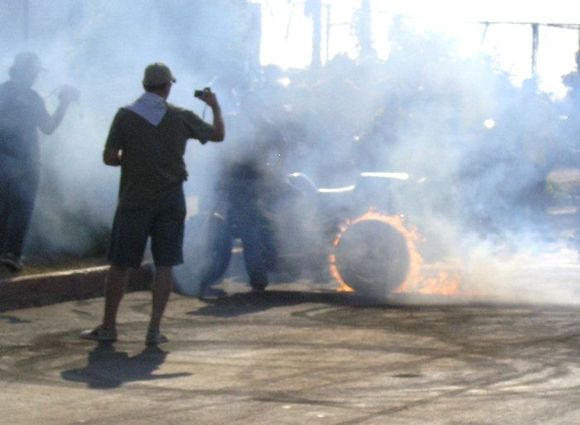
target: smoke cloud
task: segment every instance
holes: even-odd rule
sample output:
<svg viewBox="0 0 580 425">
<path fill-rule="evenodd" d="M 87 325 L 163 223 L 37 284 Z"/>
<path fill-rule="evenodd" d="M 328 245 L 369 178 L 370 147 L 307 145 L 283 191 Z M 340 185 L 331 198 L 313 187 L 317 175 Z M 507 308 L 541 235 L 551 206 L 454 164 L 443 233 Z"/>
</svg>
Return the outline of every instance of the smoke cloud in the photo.
<svg viewBox="0 0 580 425">
<path fill-rule="evenodd" d="M 43 140 L 43 188 L 38 202 L 29 250 L 71 254 L 103 250 L 117 195 L 118 171 L 101 164 L 101 153 L 111 120 L 118 108 L 133 101 L 142 91 L 140 82 L 145 65 L 158 61 L 167 63 L 178 79 L 169 101 L 204 113 L 202 105 L 192 98 L 193 90 L 212 85 L 227 115 L 228 135 L 225 144 L 201 146 L 191 142 L 187 154 L 190 177 L 185 190 L 203 205 L 211 195 L 221 169 L 232 160 L 262 152 L 261 140 L 273 135 L 284 142 L 275 147 L 284 160 L 279 166 L 281 172 L 304 172 L 320 187 L 337 187 L 352 184 L 360 172 L 385 171 L 408 173 L 412 178 L 393 193 L 395 205 L 424 236 L 428 261 L 459 259 L 466 294 L 508 300 L 577 301 L 571 282 L 578 281 L 575 251 L 564 243 L 576 225 L 574 217 L 563 224 L 560 216 L 544 214 L 553 206 L 572 206 L 574 192 L 554 176 L 554 170 L 575 166 L 577 124 L 572 117 L 578 112 L 574 89 L 565 100 L 555 100 L 538 90 L 533 79 L 517 88 L 489 57 L 459 55 L 453 41 L 434 33 L 419 34 L 399 22 L 390 32 L 391 53 L 387 59 L 336 57 L 321 69 L 285 70 L 272 66 L 260 68 L 251 51 L 260 35 L 255 33 L 253 9 L 241 1 L 196 2 L 180 0 L 162 2 L 143 0 L 137 8 L 132 2 L 56 0 L 50 3 L 30 1 L 30 31 L 27 49 L 39 52 L 47 69 L 36 85 L 51 110 L 56 106 L 58 87 L 68 83 L 78 87 L 82 94 L 55 135 Z M 15 53 L 26 47 L 16 42 L 2 48 L 2 68 L 7 70 Z"/>
</svg>

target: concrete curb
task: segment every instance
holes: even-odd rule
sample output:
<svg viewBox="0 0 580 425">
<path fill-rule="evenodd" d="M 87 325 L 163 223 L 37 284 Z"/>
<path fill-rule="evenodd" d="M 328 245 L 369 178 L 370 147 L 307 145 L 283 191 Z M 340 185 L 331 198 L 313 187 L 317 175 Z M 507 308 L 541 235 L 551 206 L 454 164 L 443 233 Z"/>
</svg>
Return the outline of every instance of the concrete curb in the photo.
<svg viewBox="0 0 580 425">
<path fill-rule="evenodd" d="M 22 308 L 38 306 L 73 300 L 79 300 L 103 296 L 105 276 L 109 266 L 97 266 L 83 269 L 9 278 L 0 280 L 0 312 Z M 131 271 L 128 286 L 128 291 L 144 290 L 150 288 L 153 276 L 153 267 L 147 263 L 139 269 Z"/>
</svg>

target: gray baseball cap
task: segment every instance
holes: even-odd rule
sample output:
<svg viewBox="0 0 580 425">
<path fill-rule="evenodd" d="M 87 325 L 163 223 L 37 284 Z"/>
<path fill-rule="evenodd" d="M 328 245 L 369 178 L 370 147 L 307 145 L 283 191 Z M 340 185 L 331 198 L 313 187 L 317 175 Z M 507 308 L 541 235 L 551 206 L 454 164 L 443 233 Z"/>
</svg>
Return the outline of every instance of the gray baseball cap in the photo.
<svg viewBox="0 0 580 425">
<path fill-rule="evenodd" d="M 148 86 L 161 86 L 170 83 L 175 83 L 176 81 L 175 77 L 172 74 L 170 69 L 165 64 L 161 63 L 154 63 L 147 66 L 144 73 L 143 85 Z"/>
</svg>

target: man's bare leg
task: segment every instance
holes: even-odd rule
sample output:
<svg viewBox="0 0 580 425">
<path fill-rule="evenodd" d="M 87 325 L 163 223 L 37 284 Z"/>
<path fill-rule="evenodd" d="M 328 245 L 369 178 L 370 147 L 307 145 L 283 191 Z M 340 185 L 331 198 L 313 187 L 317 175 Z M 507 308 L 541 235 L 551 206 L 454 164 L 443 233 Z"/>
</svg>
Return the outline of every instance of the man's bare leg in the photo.
<svg viewBox="0 0 580 425">
<path fill-rule="evenodd" d="M 153 295 L 152 306 L 152 312 L 149 327 L 149 332 L 159 332 L 161 320 L 173 288 L 174 281 L 173 274 L 173 267 L 157 267 L 155 273 L 154 284 L 152 290 Z"/>
<path fill-rule="evenodd" d="M 129 269 L 125 267 L 111 266 L 108 271 L 105 281 L 105 304 L 102 324 L 94 329 L 82 331 L 79 338 L 102 342 L 113 342 L 117 340 L 116 322 L 118 310 L 126 289 L 129 273 Z"/>
<path fill-rule="evenodd" d="M 128 280 L 129 270 L 127 267 L 116 266 L 112 265 L 108 271 L 105 283 L 105 307 L 102 327 L 106 329 L 116 329 L 116 321 L 119 308 L 121 302 L 126 290 Z"/>
</svg>

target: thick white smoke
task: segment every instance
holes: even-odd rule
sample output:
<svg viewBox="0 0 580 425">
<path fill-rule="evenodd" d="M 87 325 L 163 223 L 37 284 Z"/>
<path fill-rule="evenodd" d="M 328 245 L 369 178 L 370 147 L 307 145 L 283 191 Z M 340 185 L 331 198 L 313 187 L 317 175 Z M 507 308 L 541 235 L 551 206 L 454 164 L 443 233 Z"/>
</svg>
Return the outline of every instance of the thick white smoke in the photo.
<svg viewBox="0 0 580 425">
<path fill-rule="evenodd" d="M 80 102 L 72 105 L 59 129 L 50 137 L 41 136 L 43 167 L 42 185 L 26 250 L 29 256 L 74 255 L 101 254 L 106 245 L 107 231 L 111 223 L 117 194 L 119 170 L 102 165 L 101 156 L 110 123 L 118 108 L 130 103 L 142 93 L 141 79 L 146 64 L 161 61 L 170 66 L 178 81 L 169 100 L 204 115 L 202 103 L 193 98 L 193 91 L 213 83 L 225 110 L 232 109 L 233 100 L 228 92 L 220 91 L 215 80 L 220 66 L 234 74 L 244 66 L 236 57 L 227 43 L 234 38 L 229 24 L 237 19 L 238 9 L 224 3 L 223 7 L 196 5 L 182 1 L 174 1 L 167 4 L 153 1 L 143 1 L 138 4 L 103 0 L 94 2 L 59 0 L 54 2 L 28 1 L 28 18 L 24 20 L 23 2 L 7 1 L 1 18 L 13 31 L 4 35 L 1 64 L 6 80 L 13 56 L 24 49 L 38 53 L 46 70 L 41 74 L 34 87 L 44 98 L 50 113 L 57 107 L 59 88 L 66 84 L 76 86 L 81 92 Z M 207 164 L 212 155 L 211 150 L 192 143 L 188 150 L 191 177 L 187 187 L 192 191 L 211 184 L 203 182 L 211 165 Z M 25 26 L 27 30 L 27 41 L 22 34 Z M 212 120 L 209 111 L 205 119 Z"/>
<path fill-rule="evenodd" d="M 248 9 L 230 1 L 208 2 L 143 0 L 139 2 L 55 0 L 49 3 L 31 0 L 28 43 L 2 44 L 1 67 L 7 70 L 15 53 L 24 49 L 38 52 L 47 70 L 35 85 L 52 111 L 56 105 L 58 87 L 69 83 L 81 89 L 81 101 L 72 107 L 56 134 L 43 140 L 44 175 L 30 248 L 47 247 L 69 254 L 87 252 L 103 242 L 112 219 L 118 183 L 118 170 L 102 165 L 101 154 L 111 120 L 117 109 L 140 96 L 142 71 L 150 62 L 161 61 L 169 65 L 178 79 L 169 100 L 202 113 L 202 104 L 192 98 L 193 90 L 211 84 L 228 115 L 237 114 L 229 120 L 227 141 L 221 146 L 190 144 L 187 155 L 191 177 L 185 188 L 191 194 L 206 196 L 212 189 L 223 161 L 239 155 L 252 155 L 252 144 L 261 130 L 242 130 L 259 122 L 277 130 L 283 137 L 284 171 L 306 172 L 320 187 L 349 185 L 360 171 L 392 171 L 409 173 L 415 185 L 395 194 L 400 210 L 415 221 L 428 240 L 437 240 L 435 259 L 460 258 L 466 283 L 474 294 L 493 288 L 492 293 L 546 299 L 549 294 L 560 294 L 551 300 L 571 298 L 575 291 L 567 283 L 578 279 L 572 252 L 560 243 L 562 227 L 554 226 L 537 212 L 559 197 L 557 188 L 547 192 L 552 200 L 543 199 L 537 192 L 552 169 L 571 165 L 577 110 L 573 103 L 555 102 L 536 90 L 532 83 L 516 88 L 489 58 L 459 56 L 452 41 L 434 33 L 417 34 L 403 26 L 394 26 L 390 35 L 391 53 L 387 60 L 336 58 L 319 70 L 257 69 L 248 52 L 255 40 Z M 19 3 L 13 0 L 3 11 L 2 20 Z M 551 275 L 555 269 L 567 271 L 562 275 Z"/>
</svg>

